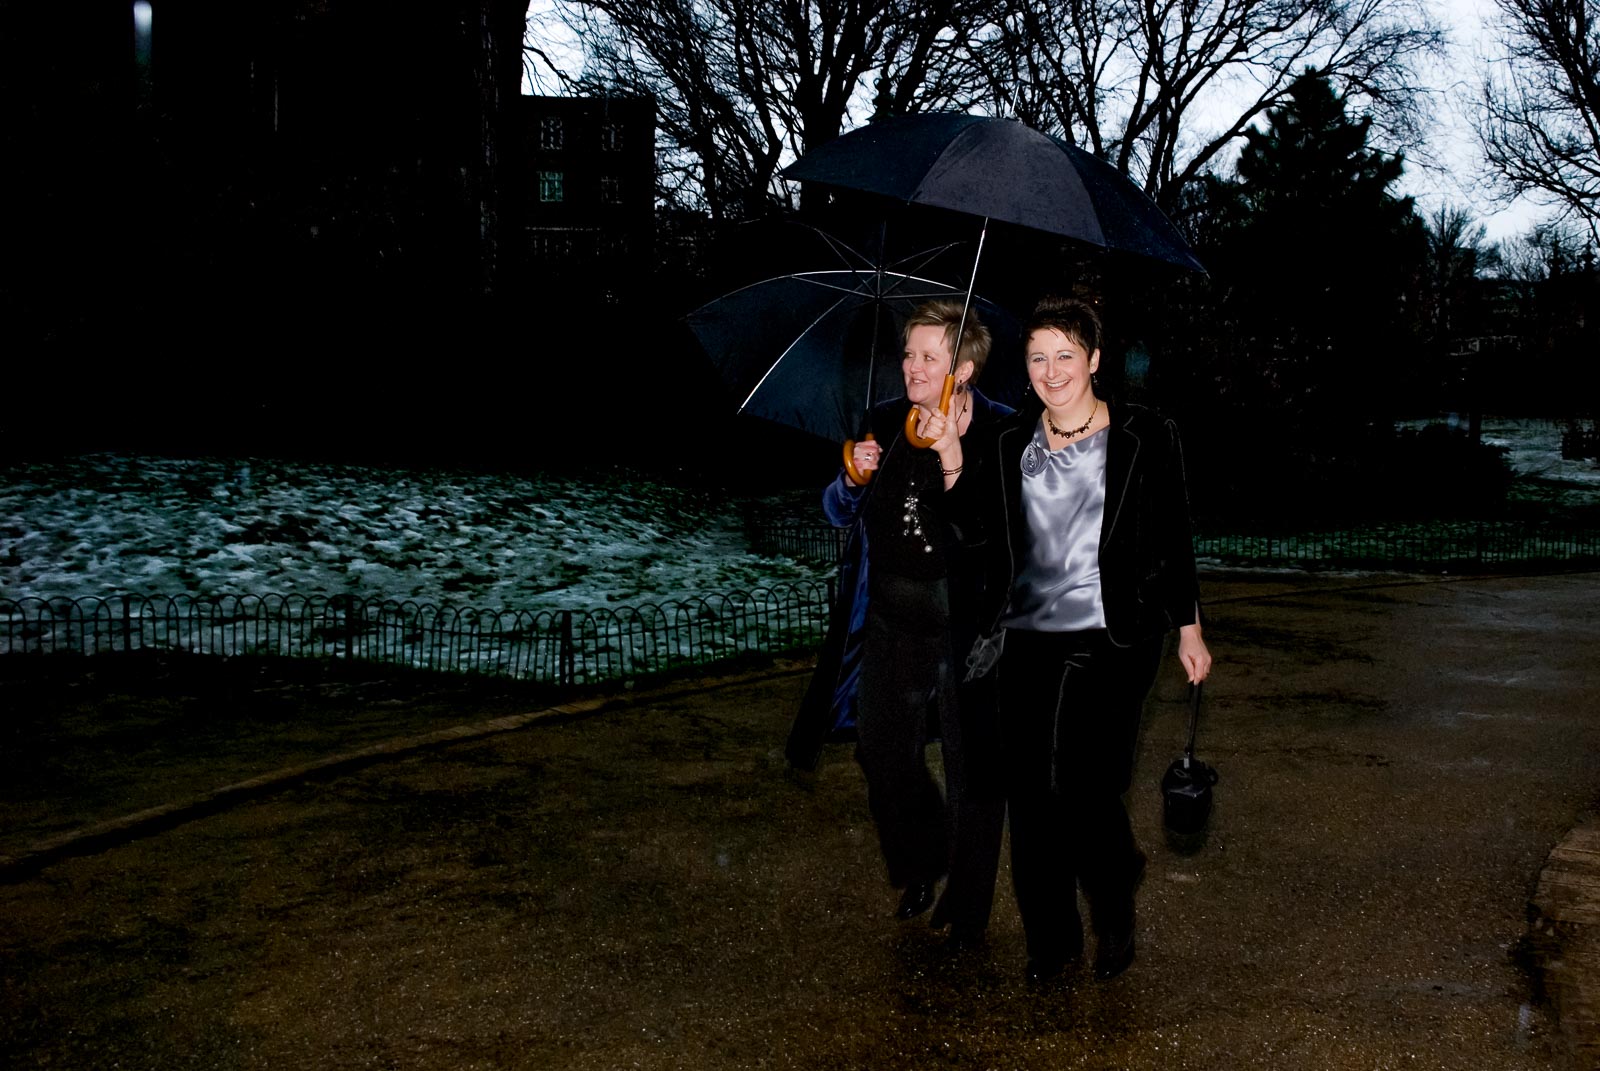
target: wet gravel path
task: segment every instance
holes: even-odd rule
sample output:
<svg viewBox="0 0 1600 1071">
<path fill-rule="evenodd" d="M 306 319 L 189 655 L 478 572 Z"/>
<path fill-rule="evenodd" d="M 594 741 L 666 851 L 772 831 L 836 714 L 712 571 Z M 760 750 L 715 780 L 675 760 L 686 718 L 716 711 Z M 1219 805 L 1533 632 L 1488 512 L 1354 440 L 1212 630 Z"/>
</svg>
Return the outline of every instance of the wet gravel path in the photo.
<svg viewBox="0 0 1600 1071">
<path fill-rule="evenodd" d="M 1528 898 L 1548 851 L 1600 795 L 1600 683 L 1592 669 L 1600 628 L 1600 577 L 1589 575 L 1346 588 L 1331 580 L 1211 578 L 1209 635 L 1218 659 L 1200 751 L 1223 771 L 1211 838 L 1197 854 L 1180 854 L 1161 839 L 1155 782 L 1182 743 L 1183 693 L 1170 665 L 1148 708 L 1132 810 L 1151 864 L 1141 898 L 1141 951 L 1129 973 L 1106 985 L 1079 974 L 1044 992 L 1023 985 L 1021 936 L 1005 875 L 987 948 L 950 957 L 926 925 L 894 923 L 858 772 L 845 748 L 831 749 L 815 777 L 794 778 L 782 766 L 783 731 L 806 681 L 793 673 L 639 700 L 618 709 L 416 753 L 284 790 L 0 885 L 0 1064 L 10 1067 L 393 1068 L 1545 1068 L 1570 1066 L 1520 951 Z M 258 770 L 279 765 L 257 739 Z M 27 809 L 6 803 L 7 829 Z"/>
</svg>

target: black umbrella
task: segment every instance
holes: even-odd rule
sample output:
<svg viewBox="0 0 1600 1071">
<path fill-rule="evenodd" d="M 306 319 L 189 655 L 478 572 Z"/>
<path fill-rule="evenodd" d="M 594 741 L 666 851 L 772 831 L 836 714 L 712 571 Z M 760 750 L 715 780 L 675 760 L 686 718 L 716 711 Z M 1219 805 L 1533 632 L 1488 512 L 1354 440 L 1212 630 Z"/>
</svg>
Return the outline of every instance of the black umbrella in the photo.
<svg viewBox="0 0 1600 1071">
<path fill-rule="evenodd" d="M 771 278 L 740 288 L 689 313 L 685 320 L 737 399 L 739 412 L 785 424 L 836 442 L 859 433 L 864 413 L 875 404 L 903 396 L 904 386 L 897 369 L 904 321 L 919 305 L 932 300 L 961 300 L 971 296 L 961 288 L 897 271 L 845 269 L 799 273 Z M 1018 333 L 1014 317 L 979 297 L 980 316 L 997 339 L 1014 339 Z M 1020 383 L 1007 383 L 1008 369 L 984 377 L 984 389 L 1002 399 L 1020 392 Z"/>
<path fill-rule="evenodd" d="M 880 120 L 817 147 L 782 172 L 788 178 L 872 193 L 983 217 L 979 256 L 990 218 L 1157 260 L 1191 271 L 1205 270 L 1176 229 L 1145 193 L 1112 167 L 1077 147 L 1032 130 L 1018 121 L 952 113 L 930 113 Z M 917 438 L 908 419 L 908 436 L 920 445 L 929 444 Z M 959 356 L 953 355 L 946 397 Z M 977 276 L 975 262 L 967 293 Z"/>
<path fill-rule="evenodd" d="M 1181 235 L 1149 197 L 1109 164 L 1070 144 L 1037 132 L 1015 120 L 951 113 L 930 113 L 892 118 L 872 123 L 818 146 L 783 171 L 787 178 L 868 192 L 1007 222 L 1170 263 L 1186 270 L 1205 271 Z"/>
</svg>

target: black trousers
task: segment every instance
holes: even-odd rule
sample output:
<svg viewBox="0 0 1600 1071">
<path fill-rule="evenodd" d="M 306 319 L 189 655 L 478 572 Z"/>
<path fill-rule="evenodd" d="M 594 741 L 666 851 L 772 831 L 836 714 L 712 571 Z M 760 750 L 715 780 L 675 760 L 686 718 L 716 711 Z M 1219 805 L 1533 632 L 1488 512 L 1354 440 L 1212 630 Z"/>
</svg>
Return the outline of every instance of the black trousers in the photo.
<svg viewBox="0 0 1600 1071">
<path fill-rule="evenodd" d="M 1013 880 L 1030 959 L 1045 961 L 1076 957 L 1084 945 L 1076 892 L 1081 883 L 1097 931 L 1131 927 L 1140 858 L 1122 797 L 1130 784 L 1143 703 L 1154 681 L 1162 646 L 1161 636 L 1124 648 L 1113 645 L 1104 629 L 1062 633 L 1010 629 L 997 672 L 1001 728 L 1007 773 Z"/>
<path fill-rule="evenodd" d="M 951 876 L 934 916 L 934 922 L 984 928 L 991 915 L 1006 802 L 1001 791 L 972 784 L 952 661 L 947 590 L 944 581 L 917 581 L 886 574 L 872 574 L 859 687 L 857 757 L 866 778 L 869 804 L 892 885 L 896 887 Z M 945 776 L 944 792 L 935 782 L 924 759 L 931 728 L 940 738 Z"/>
</svg>

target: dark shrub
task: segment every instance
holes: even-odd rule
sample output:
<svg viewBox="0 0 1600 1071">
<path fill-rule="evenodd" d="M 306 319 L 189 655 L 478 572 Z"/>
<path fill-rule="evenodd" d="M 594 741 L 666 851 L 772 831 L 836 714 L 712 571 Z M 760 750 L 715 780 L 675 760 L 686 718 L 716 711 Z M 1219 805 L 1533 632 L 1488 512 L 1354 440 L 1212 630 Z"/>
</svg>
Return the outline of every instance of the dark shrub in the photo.
<svg viewBox="0 0 1600 1071">
<path fill-rule="evenodd" d="M 1392 447 L 1371 461 L 1387 493 L 1387 515 L 1398 518 L 1478 516 L 1495 512 L 1504 504 L 1514 477 L 1505 448 L 1475 440 L 1467 432 L 1444 425 L 1429 425 L 1419 429 L 1407 428 L 1392 432 Z"/>
<path fill-rule="evenodd" d="M 1245 436 L 1221 427 L 1202 428 L 1186 436 L 1193 504 L 1200 525 L 1234 527 L 1259 522 L 1275 528 L 1285 525 L 1346 526 L 1379 520 L 1411 520 L 1491 515 L 1503 508 L 1513 477 L 1504 448 L 1476 442 L 1464 432 L 1440 425 L 1400 430 L 1387 426 L 1320 435 L 1264 413 Z"/>
<path fill-rule="evenodd" d="M 1600 459 L 1600 430 L 1595 421 L 1568 420 L 1562 433 L 1561 446 L 1562 457 L 1569 460 Z"/>
</svg>

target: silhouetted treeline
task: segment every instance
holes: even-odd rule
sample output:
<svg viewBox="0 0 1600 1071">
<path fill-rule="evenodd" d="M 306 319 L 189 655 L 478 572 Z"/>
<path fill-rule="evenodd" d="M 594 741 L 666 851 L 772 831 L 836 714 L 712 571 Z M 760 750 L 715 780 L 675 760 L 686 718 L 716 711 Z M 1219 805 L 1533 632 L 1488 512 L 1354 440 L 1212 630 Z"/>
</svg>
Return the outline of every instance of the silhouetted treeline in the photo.
<svg viewBox="0 0 1600 1071">
<path fill-rule="evenodd" d="M 739 285 L 779 272 L 879 263 L 961 285 L 970 277 L 979 220 L 843 194 L 806 198 L 804 219 L 774 216 L 718 226 L 683 208 L 658 215 L 655 250 L 599 267 L 539 259 L 524 240 L 524 211 L 534 187 L 515 122 L 523 8 L 513 0 L 269 0 L 247 5 L 158 0 L 147 41 L 122 1 L 67 5 L 0 0 L 11 58 L 0 70 L 7 231 L 0 290 L 13 371 L 0 424 L 0 454 L 103 448 L 326 454 L 390 461 L 542 466 L 613 461 L 713 481 L 779 486 L 827 478 L 839 446 L 742 419 L 680 320 L 693 307 Z M 1394 418 L 1489 409 L 1561 413 L 1594 398 L 1596 271 L 1575 255 L 1547 280 L 1472 281 L 1444 327 L 1428 279 L 1428 227 L 1390 190 L 1404 163 L 1367 147 L 1367 127 L 1323 81 L 1309 77 L 1249 140 L 1235 176 L 1210 175 L 1186 188 L 1177 216 L 1211 273 L 1195 278 L 1013 227 L 990 231 L 976 289 L 1023 316 L 1042 294 L 1076 289 L 1102 301 L 1113 344 L 1103 379 L 1112 396 L 1145 398 L 1180 417 L 1191 446 L 1198 510 L 1211 516 L 1293 510 L 1312 515 L 1493 507 L 1504 470 L 1472 442 L 1396 435 Z"/>
</svg>

